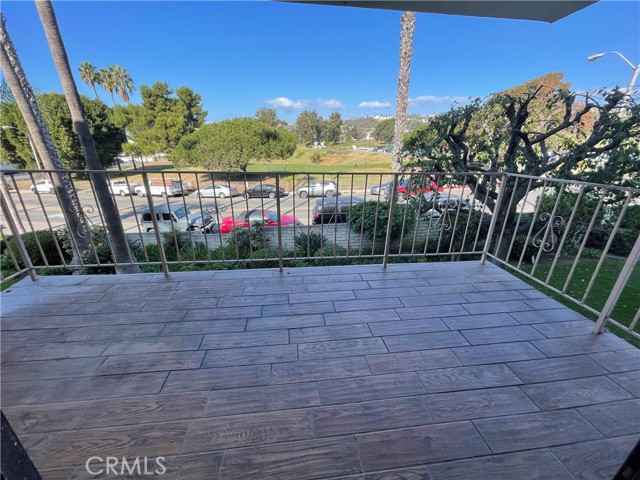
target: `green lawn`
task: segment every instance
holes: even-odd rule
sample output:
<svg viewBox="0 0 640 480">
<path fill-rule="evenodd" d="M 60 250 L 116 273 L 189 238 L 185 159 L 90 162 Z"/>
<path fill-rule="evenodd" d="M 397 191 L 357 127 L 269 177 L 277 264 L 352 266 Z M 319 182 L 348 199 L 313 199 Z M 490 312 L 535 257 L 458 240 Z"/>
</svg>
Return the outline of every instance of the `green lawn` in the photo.
<svg viewBox="0 0 640 480">
<path fill-rule="evenodd" d="M 606 258 L 597 276 L 589 295 L 585 301 L 586 305 L 599 310 L 603 307 L 613 287 L 624 264 L 625 259 L 617 258 Z M 629 326 L 640 304 L 640 264 L 636 266 L 621 295 L 610 317 L 625 325 Z M 574 298 L 580 300 L 586 291 L 593 273 L 598 263 L 598 259 L 580 259 L 566 293 Z M 573 258 L 559 259 L 549 284 L 561 290 L 574 262 Z M 542 280 L 546 278 L 552 263 L 551 258 L 541 261 L 535 273 L 535 277 Z M 583 313 L 591 319 L 595 319 L 595 315 L 587 313 L 574 303 L 550 292 L 544 292 L 566 305 Z M 608 328 L 640 348 L 640 341 L 614 327 L 608 323 Z M 523 270 L 531 272 L 531 265 L 523 266 Z M 527 282 L 537 286 L 533 281 Z M 640 329 L 637 325 L 635 331 Z"/>
</svg>

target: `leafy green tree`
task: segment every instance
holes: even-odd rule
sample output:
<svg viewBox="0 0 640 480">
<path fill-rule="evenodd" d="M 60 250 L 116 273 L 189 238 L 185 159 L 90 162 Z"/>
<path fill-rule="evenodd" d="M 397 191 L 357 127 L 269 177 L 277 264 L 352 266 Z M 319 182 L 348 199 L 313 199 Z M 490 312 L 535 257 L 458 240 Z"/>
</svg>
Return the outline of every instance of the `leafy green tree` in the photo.
<svg viewBox="0 0 640 480">
<path fill-rule="evenodd" d="M 292 155 L 296 147 L 296 136 L 287 130 L 272 127 L 252 118 L 236 118 L 216 123 L 203 125 L 199 130 L 182 138 L 177 147 L 171 154 L 172 161 L 178 166 L 200 166 L 208 169 L 237 170 L 246 171 L 248 164 L 253 161 L 266 161 L 274 159 L 285 159 Z"/>
<path fill-rule="evenodd" d="M 295 126 L 295 130 L 301 143 L 312 143 L 321 139 L 322 119 L 315 111 L 304 110 L 306 111 L 301 112 L 297 118 Z"/>
<path fill-rule="evenodd" d="M 135 105 L 130 105 L 125 109 L 115 108 L 119 122 L 125 122 L 130 141 L 136 145 L 135 151 L 142 155 L 151 155 L 170 152 L 185 135 L 192 133 L 204 123 L 207 112 L 202 108 L 201 96 L 188 87 L 181 87 L 176 90 L 176 97 L 166 82 L 156 82 L 150 86 L 143 85 L 139 88 L 143 104 Z"/>
<path fill-rule="evenodd" d="M 80 64 L 79 70 L 80 72 L 80 77 L 88 86 L 92 88 L 97 99 L 100 99 L 97 93 L 96 86 L 100 84 L 100 74 L 96 68 L 89 61 L 85 61 Z"/>
<path fill-rule="evenodd" d="M 428 124 L 416 130 L 405 139 L 405 154 L 411 157 L 406 169 L 442 172 L 480 172 L 478 177 L 465 177 L 465 181 L 480 201 L 486 200 L 489 210 L 501 209 L 496 226 L 498 232 L 504 228 L 503 241 L 498 250 L 498 257 L 505 259 L 511 239 L 515 233 L 517 204 L 526 196 L 528 182 L 509 177 L 505 179 L 504 195 L 498 199 L 495 177 L 480 174 L 487 172 L 501 172 L 524 173 L 538 177 L 557 177 L 623 186 L 639 186 L 640 151 L 637 139 L 640 134 L 640 107 L 636 97 L 630 97 L 620 90 L 604 91 L 585 95 L 581 99 L 561 82 L 561 75 L 551 74 L 490 97 L 486 102 L 476 101 L 432 118 Z M 542 178 L 532 181 L 531 189 L 541 187 L 544 182 Z"/>
<path fill-rule="evenodd" d="M 38 104 L 63 166 L 69 169 L 84 169 L 86 165 L 80 144 L 74 130 L 69 110 L 63 95 L 56 93 L 38 94 Z M 81 96 L 82 104 L 87 118 L 87 122 L 103 167 L 107 168 L 115 164 L 117 157 L 121 150 L 122 143 L 126 141 L 125 131 L 114 124 L 111 109 L 101 101 Z M 38 168 L 25 134 L 14 129 L 6 129 L 1 132 L 0 154 L 11 163 L 22 168 Z M 14 102 L 1 102 L 0 109 L 3 125 L 11 126 L 24 131 L 28 130 L 17 107 Z"/>
<path fill-rule="evenodd" d="M 393 139 L 394 134 L 395 118 L 390 118 L 379 122 L 372 133 L 373 137 L 380 142 L 391 143 Z"/>
<path fill-rule="evenodd" d="M 193 132 L 203 125 L 207 114 L 202 105 L 202 99 L 201 95 L 196 93 L 189 87 L 183 86 L 176 89 L 176 95 L 179 103 L 181 103 L 184 108 L 184 125 L 183 134 L 186 135 Z"/>
<path fill-rule="evenodd" d="M 333 112 L 329 117 L 324 123 L 324 131 L 323 140 L 334 143 L 338 143 L 340 140 L 342 125 L 342 120 L 340 112 Z"/>
<path fill-rule="evenodd" d="M 256 111 L 255 115 L 254 115 L 256 119 L 264 123 L 273 127 L 279 127 L 284 126 L 283 121 L 278 119 L 276 110 L 272 108 L 265 108 L 263 107 Z"/>
</svg>

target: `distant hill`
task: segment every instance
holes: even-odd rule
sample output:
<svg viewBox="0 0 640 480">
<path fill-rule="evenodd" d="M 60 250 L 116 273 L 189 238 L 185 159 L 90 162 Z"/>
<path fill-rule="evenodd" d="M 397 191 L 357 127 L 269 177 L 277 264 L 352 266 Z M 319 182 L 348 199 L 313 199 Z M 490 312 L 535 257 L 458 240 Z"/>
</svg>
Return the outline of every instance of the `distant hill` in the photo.
<svg viewBox="0 0 640 480">
<path fill-rule="evenodd" d="M 384 120 L 394 118 L 394 115 L 372 115 L 368 116 L 343 119 L 343 129 L 353 126 L 357 128 L 359 133 L 363 135 L 363 139 L 370 139 L 370 135 L 378 124 Z M 430 116 L 426 115 L 407 115 L 407 125 L 405 129 L 405 133 L 411 132 L 411 131 L 427 122 Z"/>
</svg>

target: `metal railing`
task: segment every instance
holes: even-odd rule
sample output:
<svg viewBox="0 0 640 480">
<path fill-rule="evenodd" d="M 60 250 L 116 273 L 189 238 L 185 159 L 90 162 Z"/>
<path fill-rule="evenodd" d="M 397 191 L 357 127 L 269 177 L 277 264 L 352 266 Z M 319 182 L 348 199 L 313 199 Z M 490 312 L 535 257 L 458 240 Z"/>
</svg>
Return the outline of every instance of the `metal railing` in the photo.
<svg viewBox="0 0 640 480">
<path fill-rule="evenodd" d="M 633 286 L 639 252 L 640 194 L 638 190 L 516 174 L 438 173 L 385 174 L 381 173 L 254 173 L 191 171 L 133 171 L 106 171 L 130 248 L 128 259 L 116 259 L 91 177 L 87 171 L 16 171 L 4 177 L 10 193 L 3 195 L 2 211 L 6 226 L 2 238 L 2 278 L 72 271 L 114 273 L 123 267 L 160 272 L 212 268 L 277 267 L 375 262 L 386 266 L 389 262 L 475 259 L 492 261 L 598 316 L 597 332 L 608 322 L 637 336 L 640 298 Z M 59 196 L 72 194 L 77 200 L 78 212 L 61 212 Z M 78 231 L 69 231 L 66 220 L 70 214 L 79 217 Z M 71 190 L 60 190 L 66 182 L 55 181 L 59 175 L 71 180 Z M 603 283 L 610 288 L 603 299 Z"/>
</svg>

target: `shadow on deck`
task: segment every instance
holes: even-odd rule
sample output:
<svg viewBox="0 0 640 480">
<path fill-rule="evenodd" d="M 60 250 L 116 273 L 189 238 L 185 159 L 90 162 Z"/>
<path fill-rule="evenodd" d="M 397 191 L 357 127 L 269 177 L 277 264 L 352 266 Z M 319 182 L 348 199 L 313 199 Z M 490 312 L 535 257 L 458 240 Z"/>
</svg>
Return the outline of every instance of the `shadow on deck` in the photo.
<svg viewBox="0 0 640 480">
<path fill-rule="evenodd" d="M 168 472 L 160 478 L 217 479 L 419 478 L 424 479 L 602 479 L 611 478 L 633 447 L 640 431 L 640 351 L 612 334 L 592 335 L 593 323 L 493 265 L 472 262 L 393 264 L 385 272 L 379 265 L 288 269 L 282 274 L 273 269 L 178 273 L 165 280 L 161 275 L 41 277 L 36 283 L 26 279 L 2 294 L 2 408 L 44 478 L 98 478 L 86 471 L 88 458 L 91 471 L 105 470 L 105 457 L 118 457 L 118 474 L 125 456 L 129 466 L 140 457 L 140 472 L 159 469 L 156 457 Z"/>
</svg>

